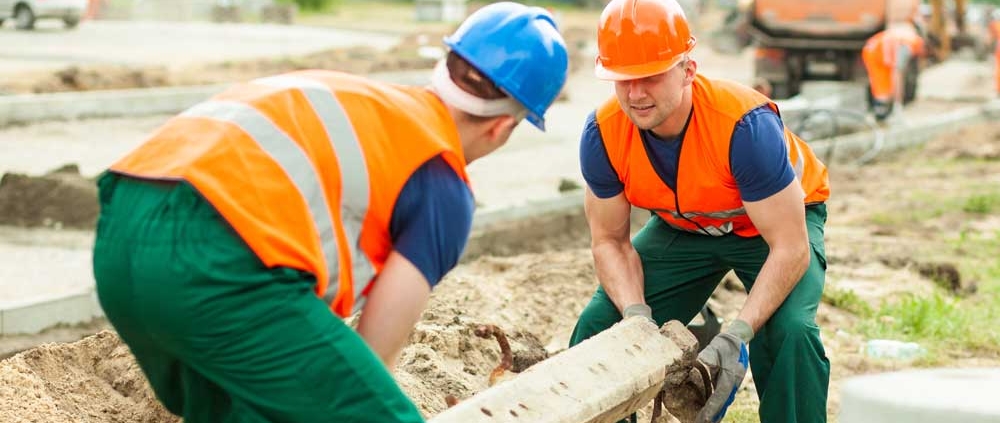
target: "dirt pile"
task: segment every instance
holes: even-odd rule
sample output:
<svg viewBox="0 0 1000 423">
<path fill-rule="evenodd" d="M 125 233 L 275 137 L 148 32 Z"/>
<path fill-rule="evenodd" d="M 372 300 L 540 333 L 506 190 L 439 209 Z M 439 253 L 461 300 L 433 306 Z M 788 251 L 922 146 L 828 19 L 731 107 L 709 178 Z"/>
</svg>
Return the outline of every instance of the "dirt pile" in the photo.
<svg viewBox="0 0 1000 423">
<path fill-rule="evenodd" d="M 94 181 L 83 177 L 76 165 L 67 165 L 40 176 L 32 176 L 15 173 L 6 173 L 0 180 L 0 224 L 25 227 L 84 228 L 94 228 L 98 214 L 97 188 Z"/>
<path fill-rule="evenodd" d="M 148 422 L 175 422 L 179 420 L 168 413 L 157 403 L 131 353 L 113 332 L 105 331 L 72 344 L 47 344 L 0 362 L 0 414 L 5 422 L 35 422 L 66 423 L 83 421 L 117 423 Z"/>
</svg>

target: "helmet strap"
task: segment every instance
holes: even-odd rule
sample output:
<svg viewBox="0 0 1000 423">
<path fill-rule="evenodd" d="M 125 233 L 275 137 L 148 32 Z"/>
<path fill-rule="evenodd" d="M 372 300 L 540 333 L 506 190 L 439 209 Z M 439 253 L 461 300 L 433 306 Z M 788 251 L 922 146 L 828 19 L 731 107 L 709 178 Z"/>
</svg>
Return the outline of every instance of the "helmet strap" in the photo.
<svg viewBox="0 0 1000 423">
<path fill-rule="evenodd" d="M 444 60 L 440 60 L 434 68 L 431 80 L 431 89 L 446 103 L 458 109 L 475 116 L 490 117 L 505 115 L 511 115 L 519 120 L 526 115 L 526 110 L 521 104 L 511 97 L 496 99 L 484 99 L 468 93 L 456 84 L 451 78 Z"/>
</svg>

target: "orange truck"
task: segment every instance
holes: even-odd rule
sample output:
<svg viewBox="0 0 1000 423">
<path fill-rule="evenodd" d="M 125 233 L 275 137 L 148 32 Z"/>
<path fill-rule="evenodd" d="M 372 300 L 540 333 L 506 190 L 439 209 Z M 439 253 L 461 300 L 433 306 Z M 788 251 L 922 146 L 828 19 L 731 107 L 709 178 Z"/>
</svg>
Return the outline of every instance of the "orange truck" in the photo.
<svg viewBox="0 0 1000 423">
<path fill-rule="evenodd" d="M 866 41 L 873 35 L 885 29 L 890 22 L 912 19 L 917 13 L 918 0 L 754 0 L 745 4 L 743 28 L 756 47 L 755 77 L 767 81 L 771 87 L 772 97 L 778 99 L 794 96 L 800 92 L 802 83 L 809 80 L 865 81 L 866 74 L 860 58 L 861 51 Z M 907 71 L 905 79 L 907 101 L 914 96 L 919 68 L 917 61 L 913 61 L 912 69 Z"/>
</svg>

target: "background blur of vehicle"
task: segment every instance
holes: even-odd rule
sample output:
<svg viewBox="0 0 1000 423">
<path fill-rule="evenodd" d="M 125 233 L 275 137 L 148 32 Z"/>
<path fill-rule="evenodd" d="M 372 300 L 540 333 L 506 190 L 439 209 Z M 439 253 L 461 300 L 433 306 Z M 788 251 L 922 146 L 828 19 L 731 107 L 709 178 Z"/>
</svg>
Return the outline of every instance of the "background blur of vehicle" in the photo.
<svg viewBox="0 0 1000 423">
<path fill-rule="evenodd" d="M 6 20 L 10 19 L 14 21 L 16 29 L 25 30 L 33 29 L 37 20 L 50 18 L 62 20 L 67 28 L 76 28 L 87 7 L 87 0 L 0 0 L 0 26 Z"/>
<path fill-rule="evenodd" d="M 986 50 L 979 45 L 984 43 L 985 32 L 979 31 L 979 25 L 966 25 L 966 17 L 972 9 L 966 9 L 966 0 L 952 0 L 953 5 L 947 11 L 943 0 L 932 0 L 928 6 L 921 6 L 917 0 L 740 0 L 738 8 L 727 18 L 726 27 L 714 34 L 721 41 L 713 41 L 713 46 L 730 50 L 754 45 L 756 49 L 754 65 L 755 79 L 766 80 L 772 88 L 772 97 L 776 99 L 788 98 L 800 94 L 802 82 L 813 80 L 866 82 L 867 76 L 860 59 L 861 50 L 868 39 L 891 24 L 912 21 L 920 23 L 918 29 L 927 40 L 929 59 L 936 62 L 944 59 L 954 49 L 972 47 L 980 57 Z M 905 93 L 903 101 L 908 102 L 915 97 L 917 80 L 923 63 L 914 60 L 904 76 Z"/>
</svg>

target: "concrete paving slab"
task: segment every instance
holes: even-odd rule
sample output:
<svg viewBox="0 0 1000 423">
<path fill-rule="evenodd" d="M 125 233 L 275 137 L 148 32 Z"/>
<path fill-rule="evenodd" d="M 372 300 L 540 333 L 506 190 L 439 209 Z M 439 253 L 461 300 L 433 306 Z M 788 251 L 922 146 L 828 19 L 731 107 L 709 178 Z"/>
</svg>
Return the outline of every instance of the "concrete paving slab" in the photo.
<svg viewBox="0 0 1000 423">
<path fill-rule="evenodd" d="M 502 382 L 463 401 L 432 418 L 429 423 L 507 422 L 558 423 L 582 423 L 615 422 L 652 400 L 663 384 L 667 367 L 682 356 L 682 352 L 671 340 L 660 334 L 657 326 L 642 318 L 630 318 L 563 352 L 537 364 L 512 379 Z"/>
<path fill-rule="evenodd" d="M 969 423 L 994 423 L 1000 421 L 1000 404 L 997 400 L 997 395 L 1000 391 L 1000 368 L 966 369 L 954 369 L 942 368 L 899 371 L 880 374 L 854 377 L 844 382 L 842 390 L 841 411 L 839 418 L 840 423 L 885 423 L 896 422 L 919 423 L 956 422 Z"/>
<path fill-rule="evenodd" d="M 92 233 L 85 231 L 65 231 L 49 229 L 30 229 L 6 227 L 0 227 L 0 310 L 22 308 L 29 304 L 42 303 L 54 299 L 91 291 L 93 286 L 91 258 Z"/>
<path fill-rule="evenodd" d="M 78 293 L 34 302 L 27 302 L 13 307 L 0 309 L 0 335 L 6 336 L 11 335 L 37 333 L 47 328 L 60 324 L 71 325 L 89 322 L 95 318 L 104 316 L 92 288 L 87 288 Z"/>
</svg>

